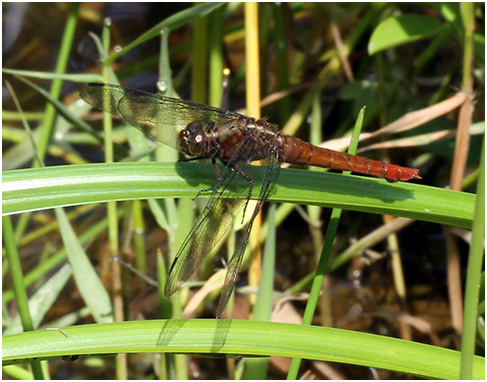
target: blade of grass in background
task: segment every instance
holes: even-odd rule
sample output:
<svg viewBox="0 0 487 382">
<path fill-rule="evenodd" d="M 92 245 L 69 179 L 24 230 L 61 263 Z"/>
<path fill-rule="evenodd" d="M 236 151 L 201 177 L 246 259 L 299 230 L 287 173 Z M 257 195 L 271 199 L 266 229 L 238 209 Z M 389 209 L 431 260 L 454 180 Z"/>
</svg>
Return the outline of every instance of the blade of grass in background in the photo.
<svg viewBox="0 0 487 382">
<path fill-rule="evenodd" d="M 24 282 L 27 287 L 39 280 L 50 271 L 57 267 L 60 263 L 66 259 L 66 249 L 63 248 L 44 261 L 31 271 L 24 276 Z M 107 220 L 103 219 L 91 227 L 85 232 L 79 236 L 78 241 L 84 246 L 85 246 L 107 228 Z M 4 288 L 2 297 L 5 304 L 12 300 L 14 296 L 12 290 L 5 290 Z M 121 214 L 119 213 L 119 219 Z"/>
<path fill-rule="evenodd" d="M 286 33 L 285 13 L 282 4 L 274 3 L 269 3 L 273 8 L 273 19 L 275 23 L 274 30 L 274 41 L 276 48 L 276 53 L 277 57 L 276 61 L 277 65 L 278 90 L 283 91 L 290 88 L 288 62 L 288 52 L 287 48 L 288 44 Z M 279 118 L 279 122 L 280 126 L 284 126 L 284 124 L 289 118 L 292 109 L 290 97 L 284 97 L 278 102 Z"/>
<path fill-rule="evenodd" d="M 54 98 L 47 92 L 40 87 L 36 85 L 32 82 L 22 77 L 17 77 L 22 81 L 31 87 L 48 100 L 50 105 L 52 105 L 60 115 L 77 127 L 87 132 L 97 139 L 101 143 L 103 142 L 103 138 L 101 134 L 80 118 L 76 117 L 64 106 L 62 102 Z"/>
<path fill-rule="evenodd" d="M 108 294 L 91 263 L 86 253 L 82 247 L 64 211 L 60 208 L 56 208 L 55 213 L 60 225 L 60 230 L 69 261 L 73 270 L 73 274 L 78 288 L 85 302 L 89 307 L 96 321 L 102 323 L 113 322 L 113 312 L 111 302 Z"/>
<path fill-rule="evenodd" d="M 61 234 L 68 256 L 71 265 L 76 271 L 74 275 L 78 288 L 86 303 L 90 308 L 93 315 L 98 322 L 112 322 L 111 309 L 111 305 L 106 292 L 84 251 L 79 243 L 66 215 L 62 208 L 56 208 L 55 211 L 59 224 Z M 54 298 L 61 290 L 67 279 L 63 277 L 58 277 L 51 282 L 51 286 L 44 284 L 44 290 L 39 293 L 33 302 L 38 301 L 43 304 L 43 308 L 37 309 L 36 318 L 38 323 L 47 310 L 54 302 Z M 24 125 L 28 134 L 31 139 L 32 149 L 36 154 L 39 165 L 44 166 L 43 157 L 38 153 L 38 149 L 36 143 L 33 138 L 31 130 L 25 119 L 23 119 Z M 14 94 L 13 95 L 20 113 L 22 112 Z M 48 292 L 44 292 L 47 288 Z"/>
<path fill-rule="evenodd" d="M 2 230 L 3 240 L 5 245 L 6 253 L 11 275 L 21 322 L 24 331 L 30 331 L 34 330 L 34 326 L 29 308 L 27 294 L 24 283 L 22 269 L 14 238 L 14 233 L 10 217 L 4 216 L 2 219 Z M 32 368 L 32 371 L 36 379 L 44 379 L 43 372 L 41 366 L 40 361 L 34 361 L 30 362 Z"/>
<path fill-rule="evenodd" d="M 69 264 L 65 264 L 31 296 L 28 302 L 30 310 L 32 313 L 33 328 L 38 328 L 41 322 L 44 318 L 49 309 L 51 309 L 54 302 L 57 298 L 71 276 L 71 268 Z M 22 332 L 22 328 L 20 320 L 20 316 L 16 316 L 7 328 L 3 331 L 3 335 L 7 335 Z"/>
<path fill-rule="evenodd" d="M 167 198 L 162 201 L 157 201 L 154 199 L 149 199 L 149 203 L 153 211 L 155 206 L 164 206 L 158 210 L 165 215 L 168 222 L 168 245 L 166 270 L 170 268 L 171 264 L 177 253 L 181 242 L 178 241 L 178 231 L 185 230 L 192 215 L 192 200 L 181 200 L 177 206 L 176 201 L 172 198 Z M 161 33 L 158 89 L 164 95 L 169 96 L 173 96 L 174 91 L 171 66 L 170 65 L 169 46 L 168 42 L 169 36 L 169 31 L 165 26 Z M 182 354 L 168 355 L 162 358 L 161 367 L 165 369 L 168 376 L 173 376 L 180 380 L 188 379 L 188 359 L 186 355 Z M 156 153 L 156 160 L 173 162 L 177 161 L 179 156 L 177 152 L 162 145 L 157 148 Z M 180 318 L 181 313 L 180 294 L 178 293 L 171 299 L 165 298 L 160 301 L 161 306 L 168 302 L 178 300 L 172 306 L 172 314 L 167 317 Z M 180 215 L 179 209 L 185 212 L 189 209 L 188 220 L 178 219 Z M 165 283 L 159 284 L 160 295 L 164 294 Z M 195 23 L 206 17 L 195 19 Z"/>
<path fill-rule="evenodd" d="M 22 366 L 10 365 L 11 366 L 6 366 L 2 367 L 2 372 L 16 380 L 34 380 L 35 378 L 34 374 L 28 370 L 24 369 Z"/>
<path fill-rule="evenodd" d="M 224 17 L 226 6 L 222 6 L 211 13 L 209 17 L 209 42 L 208 46 L 209 50 L 209 89 L 208 104 L 215 107 L 222 107 L 222 95 L 223 73 L 224 65 L 223 44 L 224 30 L 223 32 L 224 22 Z M 228 100 L 223 100 L 224 104 L 228 105 Z"/>
<path fill-rule="evenodd" d="M 462 91 L 468 96 L 461 106 L 457 121 L 457 128 L 453 158 L 450 176 L 450 188 L 453 190 L 461 190 L 461 186 L 466 170 L 467 161 L 470 145 L 470 139 L 469 128 L 472 122 L 473 106 L 473 33 L 475 26 L 474 9 L 472 3 L 460 3 L 460 10 L 464 32 L 463 47 L 462 86 Z M 448 290 L 452 325 L 457 334 L 461 335 L 463 328 L 463 305 L 461 268 L 461 264 L 458 238 L 450 232 L 445 232 L 446 249 L 447 257 L 446 261 L 448 266 L 447 270 Z"/>
<path fill-rule="evenodd" d="M 56 63 L 55 73 L 60 74 L 64 73 L 66 69 L 76 29 L 78 12 L 80 4 L 74 2 L 71 6 L 64 30 L 58 56 Z M 37 141 L 38 154 L 42 160 L 44 158 L 51 140 L 56 117 L 56 110 L 51 104 L 47 104 L 46 107 L 40 135 Z M 16 238 L 21 237 L 30 219 L 30 214 L 23 214 L 18 221 L 16 229 Z M 61 92 L 62 83 L 62 79 L 54 79 L 51 86 L 50 95 L 52 98 L 58 100 Z M 34 160 L 32 166 L 37 167 L 40 165 L 39 160 Z"/>
<path fill-rule="evenodd" d="M 311 325 L 311 324 L 325 277 L 329 272 L 331 253 L 342 211 L 340 208 L 333 208 L 325 236 L 323 248 L 316 270 L 305 311 L 303 316 L 302 325 Z M 354 155 L 358 145 L 358 139 L 363 124 L 365 108 L 362 108 L 358 115 L 348 153 Z M 288 373 L 287 379 L 297 379 L 301 359 L 297 358 L 293 358 Z M 351 172 L 343 172 L 346 174 Z"/>
<path fill-rule="evenodd" d="M 252 314 L 251 319 L 257 321 L 270 321 L 272 310 L 272 300 L 274 289 L 274 281 L 276 254 L 276 230 L 275 219 L 276 205 L 272 203 L 268 210 L 267 220 L 269 229 L 268 229 L 263 253 L 262 268 L 262 272 L 259 284 L 256 300 Z M 269 358 L 250 358 L 246 359 L 245 376 L 246 380 L 263 380 L 267 377 Z"/>
<path fill-rule="evenodd" d="M 32 78 L 48 80 L 53 80 L 72 81 L 78 83 L 83 83 L 96 82 L 100 81 L 101 77 L 99 74 L 78 74 L 56 73 L 37 71 L 23 70 L 2 68 L 2 72 L 8 74 L 25 77 Z M 40 116 L 44 116 L 45 114 L 41 112 Z"/>
<path fill-rule="evenodd" d="M 245 75 L 246 95 L 246 107 L 248 115 L 256 119 L 261 119 L 260 101 L 261 97 L 260 64 L 259 33 L 259 4 L 255 2 L 248 2 L 244 4 L 245 38 L 245 65 L 246 71 Z M 260 212 L 254 219 L 247 246 L 253 250 L 250 252 L 248 282 L 249 286 L 253 286 L 257 287 L 260 280 L 261 271 L 262 251 L 259 240 L 262 221 L 262 212 Z M 255 295 L 250 295 L 249 300 L 251 305 L 255 305 Z M 250 209 L 254 209 L 253 205 Z"/>
<path fill-rule="evenodd" d="M 66 70 L 73 41 L 75 34 L 77 24 L 78 12 L 80 4 L 78 3 L 71 3 L 71 10 L 68 19 L 67 19 L 62 41 L 60 45 L 59 55 L 56 63 L 55 73 L 60 74 L 64 73 Z M 37 144 L 39 155 L 44 158 L 51 140 L 56 114 L 56 110 L 52 104 L 48 103 L 46 108 L 41 137 Z M 58 100 L 61 93 L 62 81 L 61 79 L 54 79 L 51 86 L 50 95 L 52 98 Z M 39 166 L 39 162 L 34 162 L 34 167 Z"/>
<path fill-rule="evenodd" d="M 92 136 L 87 133 L 79 132 L 70 132 L 73 125 L 62 118 L 57 118 L 53 142 L 48 149 L 48 154 L 53 157 L 61 158 L 70 164 L 76 164 L 89 163 L 76 152 L 70 150 L 69 145 L 77 143 L 92 145 L 97 145 L 97 140 Z M 25 167 L 29 162 L 33 160 L 32 146 L 26 134 L 25 130 L 8 126 L 4 120 L 4 124 L 2 128 L 2 136 L 6 149 L 3 153 L 2 160 L 2 170 L 8 170 Z M 83 114 L 89 110 L 89 106 L 74 101 L 67 107 L 75 118 Z M 36 124 L 32 134 L 35 140 L 39 138 L 41 131 L 38 119 L 29 119 L 26 114 L 27 119 L 31 122 Z M 9 142 L 14 143 L 13 146 L 8 147 Z M 12 121 L 20 118 L 17 115 Z M 62 140 L 57 139 L 62 136 Z"/>
<path fill-rule="evenodd" d="M 406 14 L 395 17 L 391 17 L 381 22 L 375 29 L 369 41 L 368 49 L 370 56 L 378 52 L 421 39 L 434 36 L 441 32 L 445 28 L 442 23 L 428 16 L 411 14 Z"/>
<path fill-rule="evenodd" d="M 311 107 L 314 96 L 321 91 L 341 68 L 341 61 L 337 51 L 317 76 L 316 80 L 295 109 L 285 126 L 282 127 L 282 133 L 290 135 L 294 135 L 298 129 L 303 123 Z M 386 3 L 372 3 L 370 8 L 360 20 L 359 24 L 355 26 L 352 32 L 345 38 L 344 45 L 344 53 L 348 56 L 363 34 L 367 33 L 367 29 L 376 21 L 386 6 Z"/>
<path fill-rule="evenodd" d="M 208 26 L 208 17 L 207 16 L 196 19 L 194 23 L 192 65 L 191 69 L 192 79 L 191 98 L 194 102 L 207 103 L 207 88 L 208 66 L 208 35 L 209 31 Z"/>
<path fill-rule="evenodd" d="M 124 288 L 122 278 L 122 271 L 120 262 L 112 260 L 111 265 L 112 287 L 113 315 L 115 322 L 123 322 L 125 318 L 124 297 Z M 116 201 L 108 201 L 107 206 L 108 230 L 108 243 L 109 253 L 111 257 L 121 256 L 119 245 L 119 234 L 117 214 L 117 210 L 118 206 Z M 112 116 L 107 113 L 103 113 L 104 149 L 104 158 L 106 163 L 110 164 L 114 162 L 114 149 L 112 135 L 113 126 L 112 121 Z M 101 46 L 99 46 L 99 54 L 102 59 L 106 59 L 109 54 L 111 41 L 110 31 L 111 21 L 109 18 L 105 18 L 103 24 Z M 128 378 L 128 363 L 126 354 L 118 354 L 115 359 L 116 363 L 116 375 L 118 380 L 124 380 Z M 109 63 L 103 60 L 102 69 L 102 74 L 105 82 L 110 82 L 111 78 L 115 77 Z"/>
<path fill-rule="evenodd" d="M 201 3 L 190 8 L 186 9 L 171 16 L 159 23 L 130 43 L 125 46 L 124 48 L 105 59 L 106 64 L 115 60 L 137 46 L 155 37 L 159 36 L 161 29 L 166 28 L 170 32 L 182 26 L 187 24 L 196 18 L 203 17 L 225 3 L 212 2 L 209 3 Z"/>
<path fill-rule="evenodd" d="M 468 260 L 465 295 L 464 321 L 462 335 L 460 379 L 473 379 L 473 365 L 475 354 L 476 323 L 479 315 L 479 297 L 481 282 L 482 263 L 484 259 L 485 219 L 485 144 L 481 152 L 479 178 L 477 184 L 477 190 L 473 229 Z"/>
</svg>

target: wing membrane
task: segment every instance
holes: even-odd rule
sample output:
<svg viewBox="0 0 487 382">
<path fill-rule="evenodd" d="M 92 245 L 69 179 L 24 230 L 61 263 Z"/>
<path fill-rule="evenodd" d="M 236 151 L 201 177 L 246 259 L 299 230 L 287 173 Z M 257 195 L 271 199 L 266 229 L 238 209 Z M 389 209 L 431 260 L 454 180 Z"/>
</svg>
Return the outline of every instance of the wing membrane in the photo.
<svg viewBox="0 0 487 382">
<path fill-rule="evenodd" d="M 239 194 L 243 193 L 242 189 L 239 193 L 237 185 L 248 190 L 248 186 L 243 186 L 244 179 L 227 166 L 222 175 L 222 182 L 220 186 L 214 190 L 205 207 L 198 217 L 194 225 L 181 246 L 171 266 L 165 288 L 165 293 L 168 297 L 173 294 L 194 272 L 198 267 L 203 259 L 219 242 L 224 237 L 231 227 L 234 217 L 244 205 L 244 201 L 238 198 L 226 199 L 231 192 Z"/>
<path fill-rule="evenodd" d="M 185 240 L 172 264 L 165 289 L 166 295 L 171 295 L 187 280 L 198 267 L 205 256 L 213 249 L 229 230 L 235 217 L 245 204 L 245 202 L 249 195 L 249 182 L 240 174 L 244 173 L 252 178 L 252 171 L 259 167 L 248 165 L 244 162 L 236 162 L 231 159 L 224 172 L 221 186 L 214 191 L 203 211 Z M 228 264 L 228 268 L 217 309 L 217 318 L 222 313 L 233 291 L 254 219 L 258 214 L 270 191 L 271 187 L 279 172 L 279 163 L 277 155 L 273 150 L 269 149 L 266 169 L 258 201 L 252 213 L 252 217 L 246 226 L 235 250 Z M 256 150 L 254 146 L 260 144 L 251 139 L 247 139 L 239 145 L 232 158 L 239 158 L 248 150 Z M 227 198 L 232 195 L 232 199 Z"/>
<path fill-rule="evenodd" d="M 81 98 L 96 108 L 120 116 L 130 124 L 140 129 L 147 136 L 179 150 L 178 134 L 191 122 L 200 121 L 205 125 L 211 122 L 218 124 L 223 124 L 236 118 L 249 118 L 242 115 L 212 107 L 207 105 L 166 97 L 151 93 L 129 89 L 117 85 L 98 83 L 89 83 L 83 87 L 80 93 Z"/>
<path fill-rule="evenodd" d="M 272 149 L 269 149 L 267 159 L 266 169 L 257 203 L 252 214 L 252 216 L 249 222 L 246 226 L 239 240 L 235 250 L 228 264 L 228 267 L 219 301 L 216 312 L 217 319 L 222 314 L 234 288 L 241 265 L 245 250 L 254 220 L 259 213 L 271 190 L 274 183 L 278 176 L 280 168 L 278 157 Z"/>
<path fill-rule="evenodd" d="M 171 266 L 164 293 L 168 296 L 172 295 L 194 272 L 199 266 L 204 257 L 220 242 L 232 226 L 233 218 L 243 206 L 244 201 L 236 199 L 225 199 L 221 196 L 226 190 L 222 188 L 213 192 L 213 193 L 182 245 Z M 230 173 L 230 177 L 239 176 Z"/>
</svg>

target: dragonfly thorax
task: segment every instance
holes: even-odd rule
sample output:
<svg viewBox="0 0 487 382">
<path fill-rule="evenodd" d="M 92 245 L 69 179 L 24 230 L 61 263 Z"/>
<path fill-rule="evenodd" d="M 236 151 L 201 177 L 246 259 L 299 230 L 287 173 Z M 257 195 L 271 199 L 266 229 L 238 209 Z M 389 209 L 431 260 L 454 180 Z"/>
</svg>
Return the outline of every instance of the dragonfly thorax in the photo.
<svg viewBox="0 0 487 382">
<path fill-rule="evenodd" d="M 202 122 L 198 121 L 194 121 L 189 123 L 185 129 L 180 132 L 179 138 L 180 144 L 184 152 L 188 155 L 198 157 L 203 157 L 207 154 L 206 139 L 206 135 L 204 126 Z"/>
</svg>

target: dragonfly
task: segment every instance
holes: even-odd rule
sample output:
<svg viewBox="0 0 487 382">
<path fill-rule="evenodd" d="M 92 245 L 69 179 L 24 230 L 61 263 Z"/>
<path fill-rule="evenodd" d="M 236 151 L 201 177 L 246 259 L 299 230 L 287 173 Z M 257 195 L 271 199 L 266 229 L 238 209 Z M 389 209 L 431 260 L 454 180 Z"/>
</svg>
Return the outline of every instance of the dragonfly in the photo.
<svg viewBox="0 0 487 382">
<path fill-rule="evenodd" d="M 210 159 L 214 166 L 217 177 L 217 186 L 198 192 L 212 191 L 208 201 L 177 253 L 169 270 L 165 291 L 166 296 L 170 296 L 184 284 L 200 265 L 203 259 L 224 237 L 231 227 L 236 215 L 247 208 L 258 173 L 257 168 L 265 173 L 261 178 L 259 195 L 249 219 L 228 262 L 224 282 L 216 311 L 217 317 L 221 315 L 233 291 L 253 223 L 277 179 L 282 162 L 351 171 L 383 178 L 390 182 L 406 181 L 421 178 L 418 169 L 403 167 L 316 146 L 295 137 L 280 134 L 277 126 L 264 119 L 255 119 L 241 114 L 194 102 L 164 96 L 105 83 L 88 83 L 80 91 L 81 98 L 93 107 L 120 117 L 129 124 L 140 129 L 145 136 L 179 150 L 191 160 Z M 263 161 L 264 167 L 252 165 L 254 161 Z M 225 165 L 221 171 L 218 163 Z"/>
</svg>

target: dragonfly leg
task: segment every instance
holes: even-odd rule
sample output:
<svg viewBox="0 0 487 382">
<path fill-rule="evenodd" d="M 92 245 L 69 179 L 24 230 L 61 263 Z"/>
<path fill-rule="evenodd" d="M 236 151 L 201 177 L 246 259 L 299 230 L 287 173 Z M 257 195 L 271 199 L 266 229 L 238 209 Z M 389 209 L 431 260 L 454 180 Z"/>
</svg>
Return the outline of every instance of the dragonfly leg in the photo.
<svg viewBox="0 0 487 382">
<path fill-rule="evenodd" d="M 234 166 L 230 164 L 229 167 L 236 173 L 246 180 L 249 184 L 249 190 L 243 212 L 242 219 L 242 223 L 243 223 L 246 212 L 247 207 L 252 193 L 254 182 L 254 181 L 249 175 L 239 168 Z"/>
<path fill-rule="evenodd" d="M 215 157 L 212 157 L 212 165 L 214 166 L 215 172 L 217 176 L 218 184 L 218 186 L 221 186 L 223 178 L 221 171 L 216 161 Z"/>
<path fill-rule="evenodd" d="M 214 167 L 216 173 L 217 179 L 217 185 L 213 187 L 200 190 L 197 194 L 193 200 L 193 201 L 197 199 L 200 195 L 200 194 L 211 191 L 212 192 L 216 190 L 221 187 L 223 178 L 222 175 L 221 171 L 216 161 L 215 157 L 212 157 L 212 163 Z"/>
</svg>

